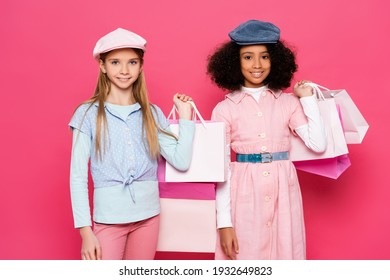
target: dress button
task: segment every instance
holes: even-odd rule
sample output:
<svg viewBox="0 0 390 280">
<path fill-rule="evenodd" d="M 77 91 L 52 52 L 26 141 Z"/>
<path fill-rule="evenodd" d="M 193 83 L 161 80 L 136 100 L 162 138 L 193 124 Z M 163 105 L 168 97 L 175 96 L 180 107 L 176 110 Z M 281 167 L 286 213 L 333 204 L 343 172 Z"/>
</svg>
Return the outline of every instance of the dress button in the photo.
<svg viewBox="0 0 390 280">
<path fill-rule="evenodd" d="M 264 138 L 263 139 L 267 136 L 266 135 L 265 133 L 261 133 L 259 134 L 260 138 Z"/>
<path fill-rule="evenodd" d="M 261 93 L 261 94 L 264 98 L 267 94 L 265 91 Z"/>
<path fill-rule="evenodd" d="M 263 171 L 263 173 L 262 173 L 264 177 L 266 177 L 270 175 L 270 172 L 268 171 Z"/>
<path fill-rule="evenodd" d="M 268 221 L 267 224 L 268 227 L 271 227 L 272 223 L 271 221 Z"/>
<path fill-rule="evenodd" d="M 261 149 L 263 152 L 267 151 L 267 147 L 266 146 L 262 146 Z"/>
<path fill-rule="evenodd" d="M 258 117 L 262 117 L 263 115 L 263 113 L 262 112 L 258 112 L 257 115 Z"/>
<path fill-rule="evenodd" d="M 128 141 L 128 145 L 131 145 L 133 143 L 130 141 Z"/>
<path fill-rule="evenodd" d="M 271 196 L 265 196 L 265 201 L 269 202 L 270 200 L 271 202 Z"/>
</svg>

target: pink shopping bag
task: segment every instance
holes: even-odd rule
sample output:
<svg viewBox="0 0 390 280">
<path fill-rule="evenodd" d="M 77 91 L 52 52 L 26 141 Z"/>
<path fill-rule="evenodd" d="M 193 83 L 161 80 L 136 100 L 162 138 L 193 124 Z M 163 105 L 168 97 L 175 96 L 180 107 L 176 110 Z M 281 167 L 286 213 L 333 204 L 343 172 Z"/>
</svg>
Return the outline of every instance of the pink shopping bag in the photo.
<svg viewBox="0 0 390 280">
<path fill-rule="evenodd" d="M 215 183 L 209 183 L 164 182 L 164 164 L 160 162 L 159 169 L 160 213 L 160 227 L 157 251 L 182 252 L 206 252 L 213 253 L 215 249 L 216 235 L 215 193 Z"/>
<path fill-rule="evenodd" d="M 193 149 L 192 159 L 190 167 L 187 171 L 183 172 L 176 169 L 168 163 L 166 163 L 165 174 L 165 181 L 170 182 L 222 182 L 226 180 L 227 172 L 228 167 L 225 160 L 225 124 L 221 122 L 205 121 L 200 114 L 195 105 L 192 102 L 195 114 L 199 119 L 195 124 L 195 131 Z M 175 110 L 174 107 L 168 117 L 171 123 L 170 127 L 173 134 L 178 134 L 178 124 L 175 118 Z"/>
<path fill-rule="evenodd" d="M 351 163 L 348 155 L 343 155 L 333 158 L 322 159 L 305 161 L 297 161 L 293 162 L 297 170 L 299 170 L 318 175 L 334 179 L 337 179 L 341 174 L 345 172 L 347 168 L 351 166 Z"/>
<path fill-rule="evenodd" d="M 160 198 L 160 205 L 161 209 L 160 216 L 160 226 L 157 251 L 184 252 L 214 252 L 216 244 L 216 233 L 215 200 L 180 199 L 174 198 Z"/>
<path fill-rule="evenodd" d="M 195 183 L 183 182 L 165 182 L 165 175 L 166 161 L 163 159 L 161 159 L 158 164 L 158 175 L 160 198 L 190 199 L 205 200 L 215 200 L 215 183 L 205 183 L 199 182 Z"/>
</svg>

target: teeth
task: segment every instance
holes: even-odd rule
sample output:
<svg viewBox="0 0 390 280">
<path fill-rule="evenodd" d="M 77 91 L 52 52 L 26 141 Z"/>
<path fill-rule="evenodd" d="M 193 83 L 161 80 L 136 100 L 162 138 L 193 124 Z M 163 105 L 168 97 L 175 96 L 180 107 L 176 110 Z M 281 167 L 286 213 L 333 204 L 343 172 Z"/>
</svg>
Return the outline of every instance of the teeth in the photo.
<svg viewBox="0 0 390 280">
<path fill-rule="evenodd" d="M 259 77 L 260 77 L 262 73 L 254 72 L 252 72 L 252 74 L 253 76 L 258 78 Z"/>
</svg>

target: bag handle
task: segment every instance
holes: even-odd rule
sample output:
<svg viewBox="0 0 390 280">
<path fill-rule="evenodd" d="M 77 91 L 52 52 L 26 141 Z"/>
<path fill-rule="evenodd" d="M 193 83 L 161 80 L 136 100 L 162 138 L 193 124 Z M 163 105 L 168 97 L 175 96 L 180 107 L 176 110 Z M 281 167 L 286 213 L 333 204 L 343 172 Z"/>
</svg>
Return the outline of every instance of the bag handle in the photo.
<svg viewBox="0 0 390 280">
<path fill-rule="evenodd" d="M 305 85 L 311 86 L 314 92 L 314 94 L 317 98 L 317 100 L 321 100 L 324 101 L 325 99 L 325 98 L 321 90 L 321 88 L 325 90 L 330 91 L 329 89 L 325 87 L 312 82 L 307 82 L 309 83 L 305 83 Z"/>
<path fill-rule="evenodd" d="M 194 102 L 192 101 L 187 101 L 187 103 L 191 104 L 191 105 L 193 109 L 193 120 L 196 120 L 197 118 L 198 117 L 203 126 L 206 127 L 206 123 L 205 121 L 198 110 Z M 173 107 L 169 114 L 168 115 L 167 119 L 173 118 L 173 120 L 176 120 L 176 110 L 177 112 L 175 105 L 173 105 Z"/>
</svg>

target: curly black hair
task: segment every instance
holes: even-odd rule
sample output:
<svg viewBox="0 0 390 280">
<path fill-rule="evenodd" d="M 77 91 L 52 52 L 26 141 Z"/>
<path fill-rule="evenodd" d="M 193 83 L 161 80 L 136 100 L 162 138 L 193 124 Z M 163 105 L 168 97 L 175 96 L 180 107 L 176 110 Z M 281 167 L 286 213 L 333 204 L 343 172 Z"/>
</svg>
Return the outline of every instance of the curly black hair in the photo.
<svg viewBox="0 0 390 280">
<path fill-rule="evenodd" d="M 240 57 L 240 50 L 241 46 L 231 41 L 229 41 L 218 48 L 213 54 L 208 57 L 207 73 L 215 84 L 219 87 L 223 89 L 232 91 L 239 90 L 244 83 L 244 77 L 241 72 Z M 295 53 L 281 41 L 274 44 L 265 44 L 270 55 L 271 63 L 271 69 L 270 73 L 264 82 L 271 90 L 281 90 L 289 87 L 294 74 L 297 70 L 298 66 L 295 61 Z"/>
</svg>

